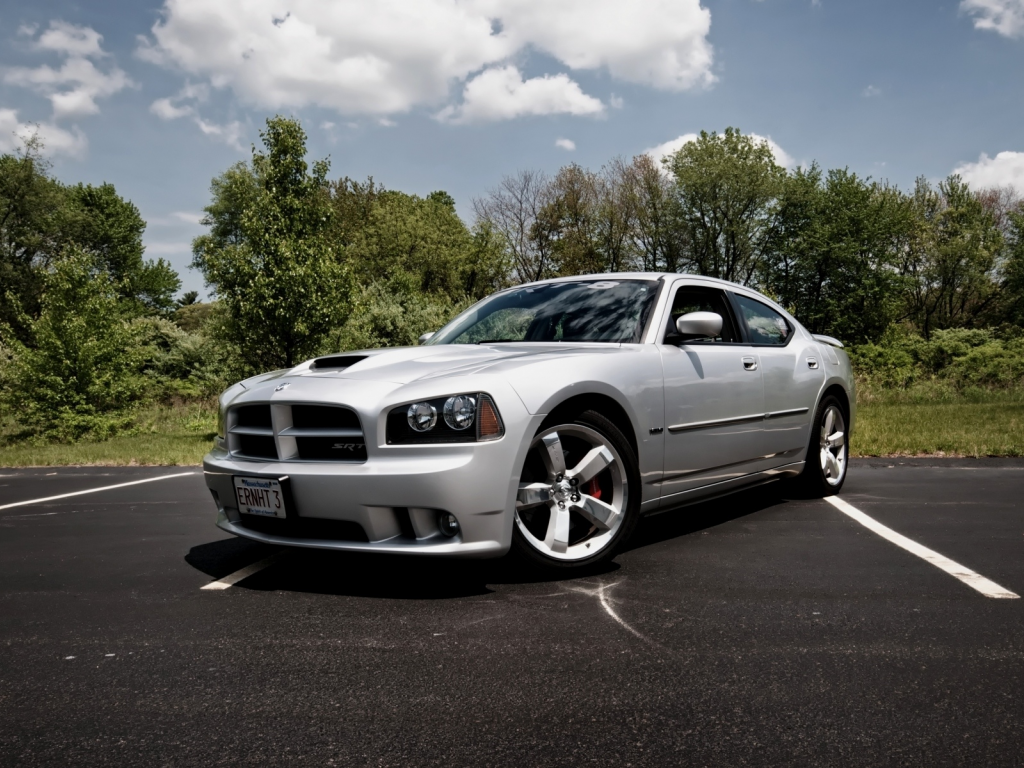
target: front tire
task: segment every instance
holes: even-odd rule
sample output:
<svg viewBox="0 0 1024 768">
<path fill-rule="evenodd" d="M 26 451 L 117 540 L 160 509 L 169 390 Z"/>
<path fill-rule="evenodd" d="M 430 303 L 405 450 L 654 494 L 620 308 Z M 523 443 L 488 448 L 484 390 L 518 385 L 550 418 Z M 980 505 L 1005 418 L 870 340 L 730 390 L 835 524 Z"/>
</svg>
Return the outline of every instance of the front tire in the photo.
<svg viewBox="0 0 1024 768">
<path fill-rule="evenodd" d="M 637 458 L 628 440 L 614 424 L 596 411 L 585 411 L 573 419 L 541 429 L 533 439 L 520 479 L 513 530 L 513 550 L 531 564 L 549 569 L 574 570 L 603 563 L 611 559 L 631 535 L 639 516 L 641 487 Z"/>
<path fill-rule="evenodd" d="M 807 453 L 805 467 L 801 477 L 804 487 L 810 495 L 821 497 L 838 493 L 844 484 L 847 475 L 849 439 L 846 427 L 847 417 L 844 409 L 836 397 L 827 396 L 820 402 L 815 415 Z"/>
</svg>

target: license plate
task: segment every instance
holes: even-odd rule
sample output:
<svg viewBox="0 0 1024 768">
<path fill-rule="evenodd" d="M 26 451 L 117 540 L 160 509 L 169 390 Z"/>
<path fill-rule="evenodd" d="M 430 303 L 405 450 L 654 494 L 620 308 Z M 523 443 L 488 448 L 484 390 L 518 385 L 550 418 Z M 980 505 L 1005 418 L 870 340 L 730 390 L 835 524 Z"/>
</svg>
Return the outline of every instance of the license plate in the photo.
<svg viewBox="0 0 1024 768">
<path fill-rule="evenodd" d="M 239 512 L 258 516 L 286 518 L 286 511 L 284 496 L 280 481 L 271 479 L 243 477 L 234 477 L 234 482 Z"/>
</svg>

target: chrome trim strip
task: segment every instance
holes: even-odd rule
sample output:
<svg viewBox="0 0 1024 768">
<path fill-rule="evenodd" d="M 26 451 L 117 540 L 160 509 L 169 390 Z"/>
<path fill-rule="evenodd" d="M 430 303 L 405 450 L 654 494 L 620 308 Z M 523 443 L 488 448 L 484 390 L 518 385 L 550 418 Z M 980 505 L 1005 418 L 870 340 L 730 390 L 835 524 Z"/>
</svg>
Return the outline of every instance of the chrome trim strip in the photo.
<svg viewBox="0 0 1024 768">
<path fill-rule="evenodd" d="M 669 426 L 668 429 L 671 433 L 722 426 L 763 420 L 766 414 L 760 413 L 751 415 L 735 417 L 724 419 L 714 420 Z"/>
<path fill-rule="evenodd" d="M 798 408 L 767 413 L 765 415 L 766 419 L 776 418 L 793 415 L 798 415 L 806 413 L 810 410 L 807 406 L 802 408 Z"/>
</svg>

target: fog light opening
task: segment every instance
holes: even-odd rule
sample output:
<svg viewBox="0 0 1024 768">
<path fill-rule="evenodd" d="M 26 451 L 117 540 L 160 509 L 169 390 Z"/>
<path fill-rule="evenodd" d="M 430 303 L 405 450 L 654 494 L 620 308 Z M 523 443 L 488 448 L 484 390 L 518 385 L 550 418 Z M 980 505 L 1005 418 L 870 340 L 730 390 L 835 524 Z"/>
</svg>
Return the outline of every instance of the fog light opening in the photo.
<svg viewBox="0 0 1024 768">
<path fill-rule="evenodd" d="M 448 538 L 456 536 L 460 530 L 460 526 L 456 518 L 453 514 L 446 512 L 440 512 L 438 515 L 438 526 L 441 533 Z"/>
</svg>

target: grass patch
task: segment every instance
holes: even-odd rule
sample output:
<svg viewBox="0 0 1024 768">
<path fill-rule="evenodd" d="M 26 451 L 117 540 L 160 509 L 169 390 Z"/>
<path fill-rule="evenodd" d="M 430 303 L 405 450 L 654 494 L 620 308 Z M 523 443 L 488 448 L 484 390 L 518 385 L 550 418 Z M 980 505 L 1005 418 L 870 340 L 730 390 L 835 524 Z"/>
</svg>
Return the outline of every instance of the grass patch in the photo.
<svg viewBox="0 0 1024 768">
<path fill-rule="evenodd" d="M 153 406 L 139 412 L 136 419 L 136 427 L 129 433 L 120 435 L 102 442 L 50 443 L 31 441 L 10 442 L 15 426 L 9 423 L 0 443 L 0 466 L 11 467 L 38 466 L 97 465 L 123 466 L 128 465 L 199 465 L 204 454 L 210 450 L 215 436 L 217 415 L 215 405 L 191 405 L 179 406 Z"/>
<path fill-rule="evenodd" d="M 851 448 L 853 456 L 914 456 L 927 455 L 981 457 L 988 456 L 1024 456 L 1024 392 L 989 392 L 983 397 L 978 393 L 970 393 L 960 398 L 939 398 L 930 401 L 921 397 L 919 393 L 876 393 L 861 402 Z"/>
</svg>

